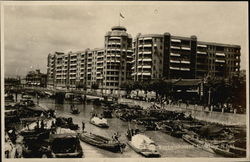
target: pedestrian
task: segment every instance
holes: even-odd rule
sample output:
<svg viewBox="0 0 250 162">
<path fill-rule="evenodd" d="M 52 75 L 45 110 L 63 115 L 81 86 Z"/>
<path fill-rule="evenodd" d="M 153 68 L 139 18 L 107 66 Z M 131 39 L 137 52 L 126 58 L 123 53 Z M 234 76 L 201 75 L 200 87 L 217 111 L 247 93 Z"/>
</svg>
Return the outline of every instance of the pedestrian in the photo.
<svg viewBox="0 0 250 162">
<path fill-rule="evenodd" d="M 85 124 L 82 120 L 82 130 L 84 133 L 85 125 Z"/>
<path fill-rule="evenodd" d="M 44 125 L 45 127 L 44 122 L 42 119 L 41 124 L 41 129 L 44 129 Z"/>
</svg>

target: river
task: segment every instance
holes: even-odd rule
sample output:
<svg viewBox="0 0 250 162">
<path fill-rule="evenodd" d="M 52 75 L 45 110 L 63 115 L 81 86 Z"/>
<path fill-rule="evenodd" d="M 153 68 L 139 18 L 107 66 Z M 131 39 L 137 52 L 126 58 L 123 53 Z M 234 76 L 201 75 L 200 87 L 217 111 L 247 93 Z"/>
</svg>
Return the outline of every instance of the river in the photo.
<svg viewBox="0 0 250 162">
<path fill-rule="evenodd" d="M 74 115 L 70 113 L 70 102 L 64 102 L 64 104 L 55 104 L 55 100 L 44 98 L 40 98 L 39 104 L 47 106 L 48 108 L 56 110 L 57 116 L 66 117 L 72 117 L 74 123 L 79 124 L 80 128 L 82 125 L 82 120 L 85 124 L 85 129 L 86 131 L 94 133 L 108 137 L 111 137 L 115 132 L 119 132 L 121 136 L 119 141 L 126 143 L 127 139 L 125 135 L 128 128 L 128 123 L 114 117 L 107 120 L 110 127 L 108 129 L 102 128 L 97 127 L 89 123 L 90 115 L 93 110 L 98 113 L 102 113 L 102 107 L 91 104 L 93 103 L 79 104 L 74 105 L 80 110 L 80 114 Z M 208 152 L 192 146 L 181 139 L 173 137 L 167 134 L 163 133 L 159 131 L 145 131 L 144 133 L 157 143 L 159 147 L 159 152 L 161 153 L 161 157 L 218 157 L 218 155 Z M 85 158 L 121 158 L 125 157 L 126 158 L 132 157 L 133 158 L 138 158 L 143 157 L 135 152 L 127 145 L 123 153 L 115 153 L 101 149 L 85 143 L 81 141 L 81 145 L 83 149 Z M 135 127 L 143 129 L 142 127 L 131 123 L 131 127 Z"/>
</svg>

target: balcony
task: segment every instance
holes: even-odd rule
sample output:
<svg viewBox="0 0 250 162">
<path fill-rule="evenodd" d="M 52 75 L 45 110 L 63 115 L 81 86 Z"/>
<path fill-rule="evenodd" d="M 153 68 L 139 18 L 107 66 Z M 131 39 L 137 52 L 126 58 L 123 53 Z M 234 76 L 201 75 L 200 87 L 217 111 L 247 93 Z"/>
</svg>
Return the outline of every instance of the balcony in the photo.
<svg viewBox="0 0 250 162">
<path fill-rule="evenodd" d="M 186 50 L 190 50 L 190 47 L 181 47 L 181 49 Z"/>
<path fill-rule="evenodd" d="M 171 39 L 171 42 L 175 42 L 180 43 L 182 41 L 178 39 Z"/>
<path fill-rule="evenodd" d="M 181 71 L 190 71 L 190 68 L 180 68 Z"/>
<path fill-rule="evenodd" d="M 142 69 L 143 68 L 148 69 L 149 68 L 150 70 L 151 66 L 149 65 L 143 65 Z"/>
<path fill-rule="evenodd" d="M 178 67 L 174 67 L 170 66 L 169 69 L 174 70 L 180 70 L 180 68 Z"/>
<path fill-rule="evenodd" d="M 180 63 L 180 61 L 176 60 L 170 60 L 170 63 Z"/>
<path fill-rule="evenodd" d="M 190 61 L 184 60 L 182 61 L 181 62 L 181 63 L 186 64 L 190 64 Z"/>
<path fill-rule="evenodd" d="M 149 72 L 142 72 L 142 75 L 149 76 L 151 76 L 151 73 Z"/>
<path fill-rule="evenodd" d="M 218 53 L 217 51 L 216 56 L 220 56 L 225 57 L 225 53 Z"/>
<path fill-rule="evenodd" d="M 171 46 L 171 49 L 178 49 L 179 51 L 180 47 L 172 46 Z"/>
<path fill-rule="evenodd" d="M 220 60 L 216 59 L 215 62 L 218 63 L 225 63 L 225 60 Z"/>
<path fill-rule="evenodd" d="M 144 44 L 144 47 L 152 47 L 152 44 Z"/>
<path fill-rule="evenodd" d="M 170 53 L 170 56 L 178 56 L 179 58 L 180 54 L 174 53 Z"/>
<path fill-rule="evenodd" d="M 97 59 L 99 58 L 103 58 L 105 56 L 101 55 L 99 55 L 98 54 Z"/>
<path fill-rule="evenodd" d="M 141 61 L 149 62 L 147 61 L 152 61 L 152 59 L 150 58 L 145 58 Z"/>
<path fill-rule="evenodd" d="M 144 37 L 144 41 L 147 40 L 152 40 L 152 37 Z"/>
<path fill-rule="evenodd" d="M 103 66 L 97 66 L 96 69 L 103 69 Z"/>
<path fill-rule="evenodd" d="M 207 45 L 197 45 L 197 47 L 206 48 L 207 48 Z"/>
<path fill-rule="evenodd" d="M 97 79 L 103 79 L 103 77 L 102 76 L 98 76 L 98 77 L 95 78 Z"/>
<path fill-rule="evenodd" d="M 143 54 L 152 54 L 152 52 L 150 51 L 145 51 L 147 52 L 143 52 Z"/>
</svg>

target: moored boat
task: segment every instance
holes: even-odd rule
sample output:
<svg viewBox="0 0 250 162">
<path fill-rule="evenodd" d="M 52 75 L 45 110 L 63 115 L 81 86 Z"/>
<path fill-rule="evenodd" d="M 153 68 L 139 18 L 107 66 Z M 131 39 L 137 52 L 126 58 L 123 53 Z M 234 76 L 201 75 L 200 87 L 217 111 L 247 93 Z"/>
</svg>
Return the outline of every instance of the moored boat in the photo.
<svg viewBox="0 0 250 162">
<path fill-rule="evenodd" d="M 221 148 L 218 146 L 212 146 L 210 147 L 216 154 L 226 157 L 238 157 L 240 156 L 232 152 L 230 152 L 229 148 Z"/>
<path fill-rule="evenodd" d="M 122 143 L 121 143 L 117 140 L 112 139 L 98 135 L 92 133 L 84 132 L 80 134 L 80 140 L 87 143 L 100 148 L 103 149 L 114 152 L 122 152 L 122 149 L 125 148 L 126 145 Z"/>
<path fill-rule="evenodd" d="M 51 144 L 52 157 L 59 158 L 75 158 L 73 157 L 82 158 L 83 156 L 83 151 L 81 146 L 80 143 L 78 135 L 75 133 L 65 133 L 63 134 L 52 134 L 50 138 Z"/>
<path fill-rule="evenodd" d="M 202 149 L 206 151 L 214 153 L 213 152 L 212 148 L 211 150 L 211 145 L 208 143 L 199 139 L 199 138 L 194 135 L 193 136 L 191 135 L 186 134 L 182 136 L 182 139 L 188 143 L 194 146 Z"/>
<path fill-rule="evenodd" d="M 155 143 L 155 142 L 145 135 L 141 134 L 137 134 L 132 136 L 130 141 L 128 141 L 128 145 L 136 152 L 146 157 L 160 157 L 160 154 Z"/>
<path fill-rule="evenodd" d="M 74 106 L 76 105 L 72 104 L 71 107 L 71 113 L 74 114 L 79 114 L 80 112 L 78 108 Z"/>
<path fill-rule="evenodd" d="M 95 116 L 90 119 L 90 123 L 98 127 L 104 128 L 108 128 L 109 126 L 107 122 L 107 119 L 98 117 L 96 116 Z"/>
</svg>

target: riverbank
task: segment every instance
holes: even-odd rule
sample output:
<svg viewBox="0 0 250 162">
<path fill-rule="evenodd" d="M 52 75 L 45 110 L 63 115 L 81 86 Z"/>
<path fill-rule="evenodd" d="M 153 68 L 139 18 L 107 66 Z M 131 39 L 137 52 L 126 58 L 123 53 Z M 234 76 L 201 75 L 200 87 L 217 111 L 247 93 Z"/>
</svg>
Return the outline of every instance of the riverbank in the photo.
<svg viewBox="0 0 250 162">
<path fill-rule="evenodd" d="M 221 112 L 209 111 L 203 110 L 201 106 L 189 105 L 187 108 L 185 104 L 181 104 L 179 105 L 163 105 L 163 107 L 161 108 L 171 111 L 176 111 L 185 113 L 186 115 L 190 115 L 194 118 L 198 120 L 200 120 L 213 123 L 217 123 L 225 125 L 240 125 L 245 126 L 246 124 L 246 118 L 247 118 L 246 114 L 237 114 Z M 133 105 L 138 105 L 146 109 L 154 104 L 154 103 L 143 101 L 136 100 L 123 98 L 119 98 L 118 101 L 118 103 L 127 103 Z M 157 104 L 155 104 L 159 106 L 161 105 Z"/>
</svg>

